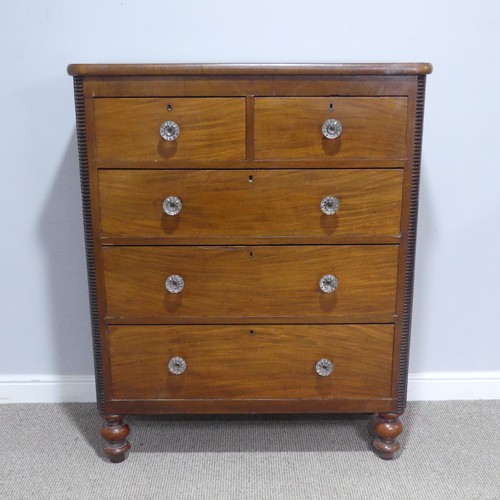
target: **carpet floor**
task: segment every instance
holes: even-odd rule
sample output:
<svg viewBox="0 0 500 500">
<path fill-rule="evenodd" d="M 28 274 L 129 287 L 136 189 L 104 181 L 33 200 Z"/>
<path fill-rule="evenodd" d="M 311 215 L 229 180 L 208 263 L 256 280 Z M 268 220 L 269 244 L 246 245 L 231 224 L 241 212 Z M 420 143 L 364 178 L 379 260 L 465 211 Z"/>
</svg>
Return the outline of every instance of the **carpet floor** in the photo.
<svg viewBox="0 0 500 500">
<path fill-rule="evenodd" d="M 0 405 L 0 500 L 47 499 L 135 499 L 345 499 L 500 500 L 500 401 L 411 402 L 403 418 L 405 429 L 401 437 L 402 451 L 393 461 L 382 461 L 370 449 L 365 416 L 132 416 L 127 419 L 131 426 L 132 451 L 122 464 L 110 464 L 102 454 L 103 443 L 98 434 L 100 419 L 93 404 L 42 404 Z"/>
</svg>

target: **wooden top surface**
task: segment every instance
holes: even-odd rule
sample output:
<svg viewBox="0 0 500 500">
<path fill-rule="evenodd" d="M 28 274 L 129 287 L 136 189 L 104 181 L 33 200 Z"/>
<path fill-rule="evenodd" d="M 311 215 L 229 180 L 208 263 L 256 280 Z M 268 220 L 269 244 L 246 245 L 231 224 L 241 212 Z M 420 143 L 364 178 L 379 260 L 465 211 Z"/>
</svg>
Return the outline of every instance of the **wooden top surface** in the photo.
<svg viewBox="0 0 500 500">
<path fill-rule="evenodd" d="M 433 66 L 429 63 L 362 63 L 340 64 L 335 64 L 70 64 L 67 69 L 68 73 L 73 76 L 161 76 L 184 75 L 409 75 L 430 74 Z"/>
</svg>

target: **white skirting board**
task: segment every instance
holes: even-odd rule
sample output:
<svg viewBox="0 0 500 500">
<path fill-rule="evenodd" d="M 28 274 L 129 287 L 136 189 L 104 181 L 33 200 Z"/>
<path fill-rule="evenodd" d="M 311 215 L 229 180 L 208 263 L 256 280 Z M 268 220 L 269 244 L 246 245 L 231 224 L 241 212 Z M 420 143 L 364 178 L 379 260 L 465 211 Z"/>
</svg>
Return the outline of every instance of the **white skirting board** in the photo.
<svg viewBox="0 0 500 500">
<path fill-rule="evenodd" d="M 448 372 L 429 372 L 409 374 L 408 395 L 408 401 L 457 400 L 463 400 L 500 399 L 500 371 L 450 371 Z"/>
<path fill-rule="evenodd" d="M 95 380 L 94 376 L 86 375 L 66 375 L 62 376 L 50 375 L 16 375 L 10 376 L 4 375 L 0 375 L 0 403 L 51 403 L 74 402 L 96 402 Z"/>
<path fill-rule="evenodd" d="M 94 377 L 87 375 L 80 376 L 76 375 L 67 376 L 41 375 L 0 375 L 0 403 L 50 403 L 73 402 L 95 402 L 95 392 Z M 463 400 L 500 399 L 500 371 L 481 371 L 461 372 L 430 372 L 409 374 L 408 400 L 413 401 L 436 400 Z"/>
</svg>

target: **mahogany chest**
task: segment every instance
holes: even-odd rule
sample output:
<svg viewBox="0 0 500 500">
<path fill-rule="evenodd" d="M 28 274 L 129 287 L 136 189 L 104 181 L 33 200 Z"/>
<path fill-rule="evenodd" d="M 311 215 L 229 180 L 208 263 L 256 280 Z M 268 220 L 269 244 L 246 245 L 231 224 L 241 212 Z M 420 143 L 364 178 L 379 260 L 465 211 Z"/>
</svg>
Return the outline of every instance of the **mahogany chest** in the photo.
<svg viewBox="0 0 500 500">
<path fill-rule="evenodd" d="M 376 413 L 372 421 L 373 443 L 382 458 L 390 459 L 397 450 L 406 395 L 425 81 L 431 64 L 406 64 L 257 65 L 70 65 L 68 71 L 74 78 L 78 138 L 98 408 L 105 420 L 100 434 L 109 442 L 105 450 L 112 461 L 121 462 L 130 447 L 124 415 L 146 413 Z"/>
</svg>

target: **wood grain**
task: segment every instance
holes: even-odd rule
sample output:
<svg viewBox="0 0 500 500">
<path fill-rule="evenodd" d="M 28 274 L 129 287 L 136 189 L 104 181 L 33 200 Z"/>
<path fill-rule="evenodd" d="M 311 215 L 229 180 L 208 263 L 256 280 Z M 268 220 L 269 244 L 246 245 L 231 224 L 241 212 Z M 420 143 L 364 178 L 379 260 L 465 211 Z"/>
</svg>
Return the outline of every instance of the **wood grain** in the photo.
<svg viewBox="0 0 500 500">
<path fill-rule="evenodd" d="M 205 160 L 188 160 L 166 159 L 145 161 L 141 160 L 123 160 L 111 159 L 94 161 L 95 169 L 108 169 L 131 170 L 143 169 L 156 170 L 220 170 L 258 169 L 265 170 L 274 169 L 279 170 L 288 169 L 384 169 L 405 168 L 407 160 L 403 159 L 394 160 L 390 159 L 377 160 L 349 158 L 326 158 L 313 160 L 304 159 L 286 160 L 218 160 L 209 159 Z"/>
<path fill-rule="evenodd" d="M 112 370 L 113 399 L 138 399 L 171 398 L 175 399 L 246 398 L 341 398 L 388 397 L 390 392 L 393 326 L 385 325 L 298 326 L 294 325 L 264 326 L 257 327 L 211 326 L 155 326 L 147 327 L 117 326 L 109 328 L 109 336 Z M 187 370 L 181 375 L 172 375 L 167 368 L 168 361 L 175 356 L 181 356 L 187 363 Z M 316 361 L 325 357 L 334 362 L 334 371 L 329 377 L 320 377 L 315 370 Z"/>
<path fill-rule="evenodd" d="M 85 84 L 82 77 L 75 77 L 74 86 L 76 121 L 82 205 L 83 223 L 85 244 L 91 327 L 93 350 L 97 407 L 100 413 L 104 414 L 105 401 L 109 398 L 110 381 L 109 360 L 107 348 L 105 322 L 104 324 L 105 311 L 103 285 L 103 276 L 100 258 L 97 175 L 93 167 L 93 138 L 92 101 L 84 99 L 85 89 Z"/>
<path fill-rule="evenodd" d="M 246 147 L 245 124 L 245 98 L 176 98 L 107 98 L 95 99 L 96 157 L 100 159 L 137 160 L 141 161 L 167 159 L 244 159 Z M 180 134 L 177 140 L 169 142 L 162 139 L 159 133 L 160 125 L 167 120 L 176 122 L 180 128 Z"/>
<path fill-rule="evenodd" d="M 406 158 L 406 124 L 407 98 L 403 97 L 334 97 L 261 97 L 255 99 L 255 136 L 254 153 L 256 159 L 345 158 L 385 159 L 397 159 Z M 324 138 L 322 134 L 322 124 L 329 118 L 340 120 L 344 130 L 339 138 L 331 140 Z"/>
<path fill-rule="evenodd" d="M 432 72 L 432 65 L 428 63 L 357 63 L 301 64 L 267 64 L 257 63 L 255 64 L 70 64 L 67 69 L 70 75 L 129 76 L 135 77 L 149 75 L 165 76 L 176 75 L 186 76 L 191 75 L 224 75 L 228 76 L 241 75 L 272 75 L 293 74 L 312 75 L 317 74 L 340 75 L 405 75 L 426 74 Z"/>
<path fill-rule="evenodd" d="M 75 90 L 96 375 L 99 410 L 109 418 L 106 433 L 125 433 L 121 416 L 131 413 L 208 413 L 379 412 L 381 451 L 393 456 L 395 419 L 405 408 L 425 75 L 433 69 L 428 63 L 407 64 L 225 65 L 71 65 L 67 70 L 75 77 Z M 165 190 L 182 198 L 185 209 L 173 225 L 160 210 Z M 341 199 L 341 211 L 332 219 L 317 215 L 316 209 L 325 189 Z M 169 376 L 165 365 L 172 350 L 184 353 L 189 366 L 185 378 Z M 340 140 L 326 142 L 321 133 L 321 122 L 331 117 L 341 120 L 345 128 Z M 165 144 L 159 137 L 159 124 L 169 119 L 180 123 L 181 137 L 175 144 Z M 322 380 L 311 369 L 315 357 L 332 356 L 336 366 L 333 376 Z M 187 282 L 183 293 L 173 296 L 164 289 L 164 278 L 172 273 L 182 274 Z M 318 280 L 326 272 L 338 275 L 339 289 L 329 296 L 319 291 Z"/>
<path fill-rule="evenodd" d="M 401 446 L 397 438 L 403 430 L 403 426 L 400 418 L 401 414 L 393 413 L 379 413 L 369 424 L 371 430 L 373 434 L 373 439 L 372 444 L 375 450 L 382 459 L 387 460 L 392 460 L 395 453 L 399 450 Z"/>
<path fill-rule="evenodd" d="M 275 237 L 286 243 L 288 239 L 313 237 L 318 241 L 335 242 L 337 238 L 351 237 L 359 242 L 363 238 L 386 237 L 399 238 L 403 172 L 399 170 L 295 170 L 269 171 L 252 170 L 234 171 L 178 171 L 99 170 L 99 183 L 101 222 L 101 235 L 106 238 L 164 238 L 164 243 L 175 244 L 180 240 L 184 244 L 206 242 L 213 240 L 244 241 L 251 237 L 261 240 Z M 181 213 L 176 216 L 166 215 L 162 208 L 163 199 L 172 195 L 179 197 L 183 204 Z M 320 202 L 326 195 L 334 195 L 341 203 L 337 214 L 326 216 L 320 209 Z"/>
<path fill-rule="evenodd" d="M 100 430 L 101 436 L 107 441 L 107 445 L 104 450 L 111 462 L 115 463 L 119 463 L 124 461 L 131 446 L 127 438 L 130 432 L 129 424 L 123 422 L 123 418 L 119 415 L 111 415 L 103 415 L 104 422 Z"/>
<path fill-rule="evenodd" d="M 322 317 L 334 322 L 369 322 L 372 316 L 390 322 L 394 321 L 398 249 L 398 245 L 324 246 L 303 246 L 208 247 L 103 247 L 107 318 L 128 318 L 155 317 L 168 323 L 170 318 L 207 322 L 212 318 L 235 318 L 244 323 L 246 317 Z M 172 274 L 181 275 L 185 282 L 184 290 L 178 294 L 171 294 L 165 289 L 164 282 Z M 319 281 L 324 274 L 336 275 L 340 284 L 335 292 L 327 294 L 320 290 Z"/>
<path fill-rule="evenodd" d="M 404 186 L 404 202 L 402 206 L 402 226 L 404 230 L 404 237 L 401 243 L 400 257 L 405 260 L 399 264 L 399 274 L 397 307 L 400 319 L 397 323 L 397 341 L 394 346 L 399 350 L 394 352 L 394 359 L 399 365 L 393 369 L 394 382 L 397 378 L 397 392 L 398 398 L 397 413 L 403 413 L 406 406 L 409 360 L 409 356 L 413 299 L 413 289 L 415 265 L 416 241 L 418 210 L 420 175 L 426 79 L 425 75 L 416 77 L 416 85 L 412 92 L 408 135 L 409 149 L 412 153 L 406 167 Z M 392 393 L 396 395 L 395 386 Z"/>
<path fill-rule="evenodd" d="M 258 76 L 233 75 L 229 77 L 215 76 L 177 76 L 138 76 L 131 78 L 120 76 L 89 76 L 85 77 L 93 89 L 85 96 L 90 99 L 101 97 L 181 97 L 188 96 L 192 97 L 271 96 L 328 96 L 332 95 L 361 96 L 378 96 L 382 97 L 407 95 L 414 85 L 414 76 L 374 76 L 304 75 Z"/>
<path fill-rule="evenodd" d="M 390 411 L 396 404 L 395 400 L 388 398 L 377 398 L 366 397 L 362 398 L 308 399 L 280 399 L 276 398 L 270 399 L 213 399 L 137 399 L 107 400 L 105 406 L 107 413 L 130 414 L 175 414 L 179 413 L 186 414 L 270 414 L 274 413 L 278 414 L 297 413 L 307 414 L 316 413 L 369 413 Z"/>
</svg>

